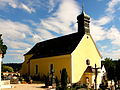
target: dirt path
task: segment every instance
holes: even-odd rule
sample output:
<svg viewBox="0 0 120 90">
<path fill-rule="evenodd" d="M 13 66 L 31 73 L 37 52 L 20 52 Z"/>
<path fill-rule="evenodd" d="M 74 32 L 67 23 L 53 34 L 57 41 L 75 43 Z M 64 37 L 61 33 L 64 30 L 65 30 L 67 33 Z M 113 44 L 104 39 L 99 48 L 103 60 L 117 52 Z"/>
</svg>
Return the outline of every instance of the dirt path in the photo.
<svg viewBox="0 0 120 90">
<path fill-rule="evenodd" d="M 43 84 L 12 84 L 11 86 L 15 87 L 14 88 L 4 89 L 0 89 L 1 90 L 46 90 L 48 89 L 42 88 L 41 87 L 45 85 Z"/>
</svg>

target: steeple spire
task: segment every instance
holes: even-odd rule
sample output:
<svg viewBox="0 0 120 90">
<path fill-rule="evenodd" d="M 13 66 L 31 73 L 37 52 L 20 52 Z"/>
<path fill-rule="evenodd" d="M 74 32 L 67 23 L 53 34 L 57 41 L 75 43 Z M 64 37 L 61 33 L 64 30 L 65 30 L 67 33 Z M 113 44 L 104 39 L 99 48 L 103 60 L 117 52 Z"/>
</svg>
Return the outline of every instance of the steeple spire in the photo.
<svg viewBox="0 0 120 90">
<path fill-rule="evenodd" d="M 84 12 L 84 0 L 82 0 L 82 12 Z"/>
</svg>

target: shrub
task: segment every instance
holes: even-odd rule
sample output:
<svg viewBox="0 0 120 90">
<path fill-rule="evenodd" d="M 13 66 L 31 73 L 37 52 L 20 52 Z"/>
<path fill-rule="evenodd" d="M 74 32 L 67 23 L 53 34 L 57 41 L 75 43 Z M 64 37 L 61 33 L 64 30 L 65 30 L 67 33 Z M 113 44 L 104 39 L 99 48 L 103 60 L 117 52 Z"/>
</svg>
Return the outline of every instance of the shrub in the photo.
<svg viewBox="0 0 120 90">
<path fill-rule="evenodd" d="M 55 80 L 56 86 L 56 90 L 59 90 L 60 86 L 58 78 L 56 76 Z"/>
<path fill-rule="evenodd" d="M 40 81 L 40 75 L 39 74 L 37 75 L 32 76 L 32 79 L 35 81 Z"/>
<path fill-rule="evenodd" d="M 61 74 L 61 84 L 62 90 L 66 90 L 67 86 L 67 76 L 68 78 L 67 72 L 65 68 L 63 68 Z"/>
<path fill-rule="evenodd" d="M 77 83 L 76 83 L 72 85 L 72 89 L 73 88 L 76 90 L 82 88 L 87 88 L 85 84 L 81 85 Z"/>
<path fill-rule="evenodd" d="M 10 72 L 14 72 L 13 68 L 9 66 L 3 65 L 2 68 L 2 72 L 6 72 L 6 71 Z"/>
<path fill-rule="evenodd" d="M 43 76 L 45 85 L 45 87 L 48 87 L 50 84 L 49 78 L 49 74 Z"/>
</svg>

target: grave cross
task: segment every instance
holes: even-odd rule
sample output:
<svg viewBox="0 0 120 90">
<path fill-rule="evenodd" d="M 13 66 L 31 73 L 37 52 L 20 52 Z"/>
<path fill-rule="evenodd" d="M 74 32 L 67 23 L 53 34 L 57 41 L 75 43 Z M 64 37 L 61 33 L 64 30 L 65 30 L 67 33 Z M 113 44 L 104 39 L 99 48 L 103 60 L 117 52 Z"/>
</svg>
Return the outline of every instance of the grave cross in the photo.
<svg viewBox="0 0 120 90">
<path fill-rule="evenodd" d="M 94 78 L 95 86 L 95 90 L 97 90 L 97 81 L 98 69 L 100 69 L 102 69 L 98 67 L 97 69 L 97 65 L 95 63 L 95 68 L 93 68 L 95 71 L 95 80 Z"/>
</svg>

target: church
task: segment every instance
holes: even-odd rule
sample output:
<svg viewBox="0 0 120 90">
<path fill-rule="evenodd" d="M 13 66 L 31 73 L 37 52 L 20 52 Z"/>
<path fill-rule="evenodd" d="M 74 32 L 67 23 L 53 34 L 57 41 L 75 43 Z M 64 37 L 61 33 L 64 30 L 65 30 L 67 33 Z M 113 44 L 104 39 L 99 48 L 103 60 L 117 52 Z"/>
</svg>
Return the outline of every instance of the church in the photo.
<svg viewBox="0 0 120 90">
<path fill-rule="evenodd" d="M 101 67 L 101 59 L 102 57 L 96 46 L 94 41 L 90 33 L 90 16 L 88 16 L 83 10 L 82 12 L 77 18 L 78 28 L 78 32 L 52 39 L 40 42 L 39 42 L 24 55 L 25 59 L 25 60 L 22 66 L 21 73 L 22 74 L 27 74 L 32 76 L 34 75 L 38 75 L 43 76 L 41 75 L 46 75 L 51 72 L 51 69 L 55 70 L 54 71 L 54 75 L 58 77 L 59 80 L 60 78 L 60 73 L 63 68 L 66 68 L 68 74 L 68 78 L 70 82 L 71 83 L 75 83 L 80 82 L 84 84 L 86 83 L 86 79 L 89 79 L 89 81 L 91 85 L 94 83 L 95 75 L 95 71 L 94 69 L 96 65 L 96 69 L 97 68 Z M 100 84 L 101 80 L 100 74 L 98 72 L 97 77 L 97 84 Z"/>
</svg>

